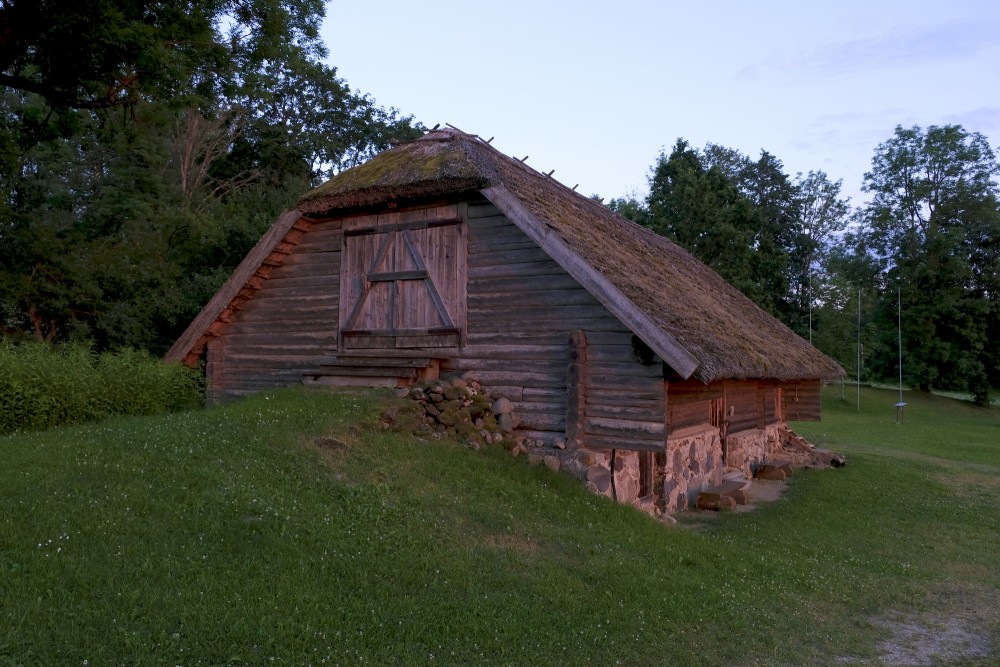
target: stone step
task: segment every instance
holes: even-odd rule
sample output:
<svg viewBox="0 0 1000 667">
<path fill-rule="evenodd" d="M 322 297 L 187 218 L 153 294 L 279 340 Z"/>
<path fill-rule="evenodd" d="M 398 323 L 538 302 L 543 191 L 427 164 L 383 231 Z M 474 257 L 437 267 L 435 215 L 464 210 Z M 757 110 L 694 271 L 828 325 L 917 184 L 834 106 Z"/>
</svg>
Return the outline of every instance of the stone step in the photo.
<svg viewBox="0 0 1000 667">
<path fill-rule="evenodd" d="M 745 479 L 727 479 L 720 484 L 701 491 L 698 495 L 697 504 L 700 509 L 725 509 L 724 505 L 745 505 L 749 503 L 749 491 L 752 481 Z M 730 504 L 727 499 L 732 500 Z"/>
<path fill-rule="evenodd" d="M 758 466 L 753 475 L 758 479 L 783 481 L 792 475 L 792 467 L 790 463 L 782 461 L 775 461 L 771 462 L 765 462 Z"/>
</svg>

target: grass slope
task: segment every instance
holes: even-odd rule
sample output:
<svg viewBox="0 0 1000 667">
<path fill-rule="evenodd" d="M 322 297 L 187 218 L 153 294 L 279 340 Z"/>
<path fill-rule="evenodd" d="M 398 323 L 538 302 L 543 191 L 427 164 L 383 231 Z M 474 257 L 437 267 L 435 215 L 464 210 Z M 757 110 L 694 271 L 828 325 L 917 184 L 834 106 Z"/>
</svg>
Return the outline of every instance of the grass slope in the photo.
<svg viewBox="0 0 1000 667">
<path fill-rule="evenodd" d="M 852 463 L 842 471 L 797 473 L 784 499 L 753 513 L 724 515 L 704 529 L 666 528 L 636 512 L 588 494 L 575 481 L 496 450 L 475 452 L 447 443 L 427 443 L 374 429 L 373 394 L 284 392 L 207 410 L 152 418 L 125 419 L 0 439 L 0 664 L 346 664 L 616 664 L 629 665 L 876 664 L 904 621 L 931 627 L 958 619 L 977 628 L 976 649 L 964 652 L 966 664 L 995 664 L 998 657 L 1000 578 L 997 435 L 1000 415 L 942 400 L 915 401 L 902 427 L 875 405 L 891 393 L 870 392 L 860 419 L 840 399 L 826 396 L 826 422 L 808 426 L 808 435 L 847 453 Z"/>
</svg>

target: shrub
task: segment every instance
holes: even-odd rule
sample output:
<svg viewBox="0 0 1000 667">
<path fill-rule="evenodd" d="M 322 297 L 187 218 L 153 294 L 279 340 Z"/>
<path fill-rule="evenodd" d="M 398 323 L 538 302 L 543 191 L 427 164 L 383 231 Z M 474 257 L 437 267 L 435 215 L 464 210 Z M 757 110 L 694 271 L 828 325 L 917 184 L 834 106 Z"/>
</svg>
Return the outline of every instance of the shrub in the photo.
<svg viewBox="0 0 1000 667">
<path fill-rule="evenodd" d="M 0 434 L 21 430 L 36 430 L 93 420 L 115 415 L 148 415 L 194 407 L 201 403 L 203 386 L 201 374 L 178 364 L 164 363 L 145 352 L 128 349 L 98 355 L 83 345 L 50 345 L 38 343 L 15 344 L 4 340 L 0 342 Z"/>
</svg>

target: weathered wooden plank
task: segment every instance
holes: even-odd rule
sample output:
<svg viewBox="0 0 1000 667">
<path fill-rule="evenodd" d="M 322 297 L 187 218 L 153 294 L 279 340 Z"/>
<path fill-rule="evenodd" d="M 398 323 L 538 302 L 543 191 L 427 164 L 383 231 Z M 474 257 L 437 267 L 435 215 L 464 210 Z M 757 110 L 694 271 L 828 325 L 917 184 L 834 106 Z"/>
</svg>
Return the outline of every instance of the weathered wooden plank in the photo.
<svg viewBox="0 0 1000 667">
<path fill-rule="evenodd" d="M 566 428 L 566 421 L 565 414 L 529 413 L 518 414 L 519 421 L 518 428 L 531 430 L 548 431 L 565 432 Z"/>
<path fill-rule="evenodd" d="M 615 375 L 620 377 L 643 378 L 652 380 L 658 382 L 662 382 L 662 374 L 660 365 L 647 366 L 635 361 L 611 362 L 613 361 L 594 361 L 591 365 L 591 371 L 595 376 L 610 375 Z"/>
<path fill-rule="evenodd" d="M 614 449 L 630 451 L 640 451 L 663 452 L 665 449 L 665 443 L 661 440 L 648 440 L 628 437 L 624 438 L 602 435 L 595 435 L 587 434 L 587 444 L 588 448 L 596 450 L 609 450 Z"/>
<path fill-rule="evenodd" d="M 485 216 L 481 218 L 468 218 L 466 223 L 472 233 L 479 233 L 483 230 L 488 230 L 494 228 L 509 228 L 513 226 L 511 222 L 501 214 L 496 216 Z"/>
<path fill-rule="evenodd" d="M 535 263 L 540 263 L 552 261 L 542 248 L 535 246 L 518 250 L 480 252 L 476 254 L 470 254 L 468 261 L 470 268 L 474 267 L 479 268 L 490 266 L 501 265 Z"/>
<path fill-rule="evenodd" d="M 589 320 L 602 320 L 604 328 L 610 325 L 618 326 L 618 321 L 599 304 L 573 305 L 560 306 L 557 304 L 529 305 L 512 304 L 506 307 L 469 307 L 468 311 L 469 321 L 475 319 L 482 322 L 496 321 L 500 322 L 517 321 L 530 326 L 539 322 L 559 322 Z M 566 326 L 562 326 L 563 331 L 568 330 Z"/>
<path fill-rule="evenodd" d="M 499 210 L 493 205 L 489 203 L 470 203 L 467 208 L 467 212 L 466 214 L 470 221 L 489 217 L 495 217 L 502 216 Z"/>
<path fill-rule="evenodd" d="M 643 394 L 616 390 L 604 390 L 598 387 L 589 387 L 587 395 L 588 410 L 592 406 L 635 407 L 646 411 L 650 414 L 662 412 L 664 403 L 661 395 L 651 390 Z"/>
<path fill-rule="evenodd" d="M 633 404 L 615 405 L 599 402 L 588 402 L 586 409 L 588 415 L 601 418 L 622 419 L 638 419 L 644 421 L 664 421 L 663 408 L 662 404 L 652 407 L 651 405 L 639 406 Z"/>
<path fill-rule="evenodd" d="M 309 236 L 316 234 L 327 234 L 333 232 L 339 233 L 342 229 L 343 223 L 343 218 L 334 219 L 316 220 L 311 222 L 311 226 L 309 232 Z"/>
<path fill-rule="evenodd" d="M 343 233 L 345 237 L 351 238 L 360 236 L 390 232 L 411 231 L 422 231 L 433 228 L 460 225 L 462 220 L 456 217 L 444 218 L 416 221 L 385 223 L 381 221 L 377 225 L 354 228 L 345 228 Z"/>
<path fill-rule="evenodd" d="M 279 266 L 274 268 L 269 275 L 269 280 L 302 278 L 317 277 L 333 277 L 339 279 L 340 271 L 340 262 L 328 258 L 330 261 L 301 264 L 294 266 Z"/>
<path fill-rule="evenodd" d="M 350 356 L 350 353 L 336 355 L 334 359 L 328 361 L 321 365 L 321 369 L 332 367 L 340 368 L 349 367 L 390 367 L 423 368 L 431 365 L 431 357 L 398 357 L 386 355 L 374 356 Z"/>
<path fill-rule="evenodd" d="M 451 360 L 449 367 L 464 371 L 493 370 L 508 370 L 513 371 L 521 369 L 537 373 L 545 373 L 560 376 L 565 372 L 566 360 L 550 361 L 495 358 L 474 358 L 458 357 Z"/>
<path fill-rule="evenodd" d="M 326 265 L 340 262 L 341 251 L 328 251 L 326 252 L 300 253 L 294 252 L 285 256 L 281 261 L 281 265 L 287 267 L 291 270 L 295 267 L 301 267 L 315 265 Z"/>
<path fill-rule="evenodd" d="M 315 373 L 316 377 L 323 376 L 381 377 L 416 378 L 417 368 L 403 368 L 396 366 L 386 367 L 364 366 L 350 366 L 325 363 Z"/>
<path fill-rule="evenodd" d="M 284 350 L 276 351 L 272 350 L 252 351 L 242 348 L 233 348 L 226 354 L 226 361 L 235 365 L 247 362 L 255 362 L 276 367 L 293 364 L 304 365 L 315 365 L 322 360 L 323 355 L 318 355 L 314 352 L 298 350 Z"/>
<path fill-rule="evenodd" d="M 467 226 L 470 235 L 470 239 L 475 239 L 477 243 L 481 240 L 486 240 L 496 238 L 516 238 L 527 239 L 528 237 L 519 229 L 503 216 L 493 218 L 487 218 L 476 220 L 469 220 Z"/>
<path fill-rule="evenodd" d="M 508 332 L 493 332 L 475 333 L 470 331 L 467 340 L 468 346 L 489 345 L 495 345 L 500 346 L 508 342 L 512 344 L 523 345 L 552 345 L 565 344 L 566 336 L 566 331 L 526 331 L 523 330 Z"/>
<path fill-rule="evenodd" d="M 308 375 L 302 377 L 301 383 L 306 385 L 323 386 L 352 387 L 397 387 L 400 383 L 396 378 L 388 377 L 352 376 L 320 376 L 316 377 Z"/>
<path fill-rule="evenodd" d="M 328 328 L 324 330 L 318 329 L 276 333 L 253 330 L 249 332 L 235 332 L 228 328 L 224 337 L 234 345 L 270 345 L 282 347 L 299 345 L 310 346 L 320 349 L 336 348 L 337 332 L 335 328 Z"/>
<path fill-rule="evenodd" d="M 237 313 L 233 318 L 233 322 L 246 323 L 269 322 L 278 317 L 287 322 L 307 323 L 336 323 L 338 312 L 335 301 L 333 305 L 302 306 L 284 309 L 278 308 L 269 308 L 261 304 L 250 310 L 244 310 Z"/>
<path fill-rule="evenodd" d="M 587 386 L 630 394 L 663 397 L 663 389 L 651 378 L 644 378 L 624 377 L 613 374 L 603 374 L 587 373 Z"/>
<path fill-rule="evenodd" d="M 588 332 L 588 345 L 592 345 L 596 347 L 607 345 L 626 345 L 631 347 L 632 332 L 623 324 L 619 323 L 619 329 L 596 332 Z"/>
<path fill-rule="evenodd" d="M 516 344 L 506 345 L 473 345 L 469 344 L 463 350 L 461 356 L 467 359 L 484 359 L 525 360 L 555 360 L 564 361 L 567 357 L 567 350 L 565 345 L 520 345 Z"/>
<path fill-rule="evenodd" d="M 555 309 L 570 306 L 581 306 L 585 305 L 604 310 L 596 300 L 584 290 L 579 288 L 558 290 L 554 289 L 543 291 L 526 292 L 508 288 L 492 292 L 474 292 L 469 297 L 468 306 L 470 310 L 484 311 L 489 310 L 500 310 L 514 306 Z"/>
<path fill-rule="evenodd" d="M 309 252 L 340 251 L 343 241 L 343 235 L 340 229 L 333 229 L 322 231 L 314 229 L 304 236 L 295 247 L 295 252 Z"/>
<path fill-rule="evenodd" d="M 335 330 L 330 328 L 336 326 L 336 314 L 328 320 L 314 319 L 277 320 L 273 319 L 257 321 L 243 321 L 235 320 L 226 326 L 226 334 L 288 334 L 301 332 L 305 329 L 312 329 L 325 332 Z"/>
<path fill-rule="evenodd" d="M 523 400 L 530 402 L 546 402 L 557 403 L 565 405 L 567 398 L 567 390 L 560 388 L 526 388 L 523 392 Z"/>
<path fill-rule="evenodd" d="M 292 347 L 256 346 L 240 346 L 238 354 L 244 355 L 248 358 L 271 359 L 275 364 L 294 363 L 307 363 L 315 365 L 329 360 L 329 356 L 323 349 L 303 346 Z"/>
<path fill-rule="evenodd" d="M 504 264 L 478 265 L 469 262 L 468 269 L 468 280 L 491 278 L 503 278 L 525 276 L 565 275 L 565 271 L 552 260 L 544 261 Z"/>
<path fill-rule="evenodd" d="M 532 250 L 537 249 L 537 245 L 532 241 L 521 235 L 520 237 L 516 236 L 505 236 L 498 238 L 484 238 L 481 236 L 470 240 L 468 251 L 470 255 L 484 255 L 501 252 L 507 253 L 525 250 Z"/>
<path fill-rule="evenodd" d="M 303 295 L 311 291 L 321 290 L 335 293 L 339 293 L 339 277 L 334 275 L 320 274 L 321 275 L 302 276 L 270 277 L 262 282 L 257 294 L 274 295 Z"/>
<path fill-rule="evenodd" d="M 290 367 L 279 365 L 269 365 L 265 363 L 258 363 L 242 361 L 238 363 L 227 363 L 223 375 L 225 379 L 224 383 L 228 382 L 230 378 L 234 379 L 244 375 L 257 381 L 261 381 L 265 378 L 273 379 L 278 378 L 296 378 L 304 372 L 316 370 L 306 365 Z"/>
<path fill-rule="evenodd" d="M 478 378 L 480 382 L 488 386 L 519 386 L 523 389 L 528 387 L 547 388 L 564 387 L 565 377 L 556 377 L 551 374 L 541 373 L 494 371 L 481 371 L 470 371 L 471 375 Z"/>
<path fill-rule="evenodd" d="M 665 434 L 665 426 L 662 420 L 655 422 L 625 419 L 597 417 L 587 414 L 585 425 L 585 431 L 587 435 L 602 435 L 627 438 L 662 439 Z"/>
<path fill-rule="evenodd" d="M 585 291 L 572 277 L 564 273 L 540 276 L 528 275 L 499 278 L 488 277 L 470 280 L 468 284 L 470 299 L 473 295 L 482 296 L 498 292 L 522 293 L 539 291 L 575 289 Z"/>
<path fill-rule="evenodd" d="M 553 333 L 564 335 L 571 330 L 583 330 L 589 333 L 605 330 L 618 326 L 616 321 L 609 319 L 592 319 L 577 318 L 560 321 L 555 319 L 534 322 L 534 326 L 540 326 L 550 327 Z M 514 334 L 525 326 L 525 321 L 514 318 L 507 320 L 495 319 L 485 320 L 475 320 L 470 316 L 468 326 L 470 336 L 474 334 Z"/>
<path fill-rule="evenodd" d="M 556 414 L 565 417 L 566 407 L 564 403 L 552 402 L 518 401 L 512 401 L 513 410 L 515 415 L 519 417 L 529 413 L 548 414 Z"/>
<path fill-rule="evenodd" d="M 305 312 L 318 309 L 338 308 L 339 298 L 337 294 L 321 288 L 311 287 L 309 288 L 295 288 L 287 290 L 258 291 L 256 298 L 251 299 L 241 305 L 240 312 L 251 312 L 261 310 L 272 310 L 277 317 L 286 312 Z"/>
</svg>

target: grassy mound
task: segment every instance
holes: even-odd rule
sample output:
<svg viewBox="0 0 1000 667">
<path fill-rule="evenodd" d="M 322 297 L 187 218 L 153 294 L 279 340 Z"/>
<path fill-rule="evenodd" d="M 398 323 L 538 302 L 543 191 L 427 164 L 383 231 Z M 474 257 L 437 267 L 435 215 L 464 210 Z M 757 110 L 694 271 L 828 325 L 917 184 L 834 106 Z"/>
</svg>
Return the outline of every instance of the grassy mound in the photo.
<svg viewBox="0 0 1000 667">
<path fill-rule="evenodd" d="M 751 513 L 723 515 L 704 528 L 665 527 L 629 508 L 590 495 L 575 481 L 489 446 L 478 452 L 446 441 L 429 442 L 379 429 L 386 394 L 287 391 L 202 411 L 109 421 L 0 439 L 0 664 L 450 664 L 679 665 L 826 664 L 878 660 L 894 637 L 893 614 L 946 613 L 973 621 L 979 635 L 1000 637 L 1000 555 L 994 546 L 1000 525 L 997 411 L 965 414 L 935 402 L 936 419 L 967 427 L 962 450 L 939 442 L 945 458 L 904 437 L 874 443 L 845 410 L 830 409 L 813 436 L 846 451 L 852 463 L 842 471 L 796 473 L 783 500 Z M 967 664 L 995 664 L 996 642 L 961 653 Z"/>
</svg>

